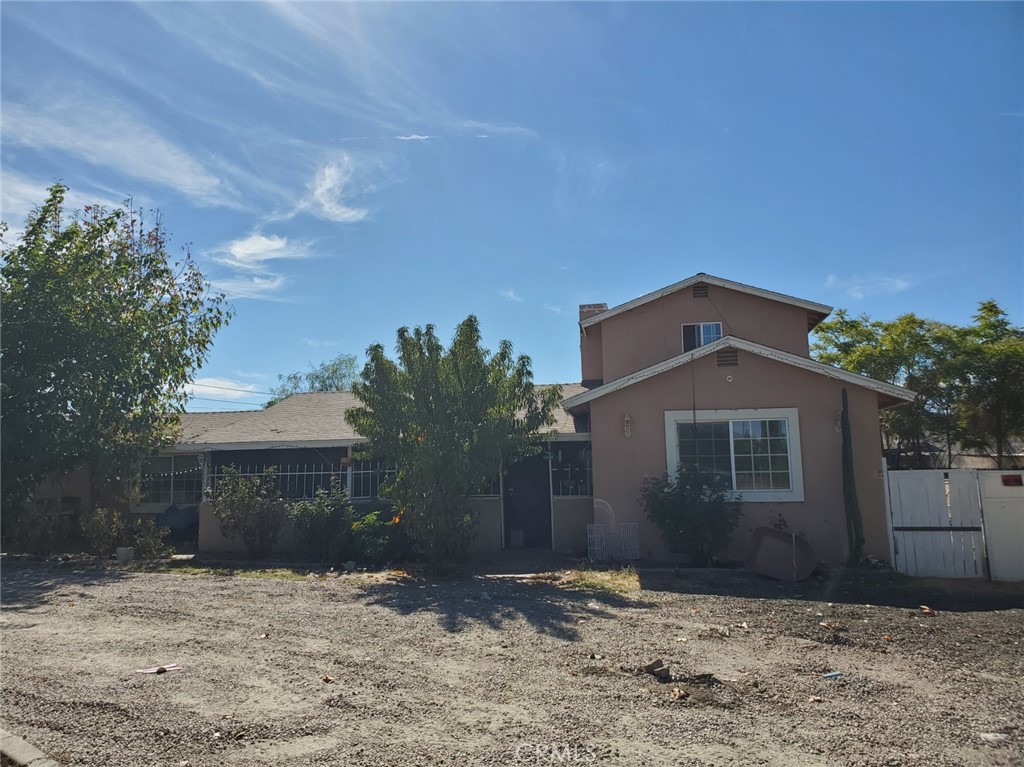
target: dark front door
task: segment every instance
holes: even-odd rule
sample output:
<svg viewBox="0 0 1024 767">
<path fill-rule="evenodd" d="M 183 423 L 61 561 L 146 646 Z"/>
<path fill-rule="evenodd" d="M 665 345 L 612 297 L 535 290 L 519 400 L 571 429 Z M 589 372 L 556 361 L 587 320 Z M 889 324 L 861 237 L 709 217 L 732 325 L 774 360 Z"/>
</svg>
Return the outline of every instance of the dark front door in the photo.
<svg viewBox="0 0 1024 767">
<path fill-rule="evenodd" d="M 504 520 L 506 548 L 551 548 L 551 537 L 552 509 L 548 459 L 543 454 L 525 459 L 507 469 L 504 485 Z"/>
</svg>

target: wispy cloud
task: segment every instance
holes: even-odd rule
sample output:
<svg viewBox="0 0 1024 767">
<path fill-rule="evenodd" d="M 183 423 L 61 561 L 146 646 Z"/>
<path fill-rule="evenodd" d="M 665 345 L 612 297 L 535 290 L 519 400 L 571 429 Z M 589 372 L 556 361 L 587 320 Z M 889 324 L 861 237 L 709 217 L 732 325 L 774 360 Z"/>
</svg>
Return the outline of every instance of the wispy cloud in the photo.
<svg viewBox="0 0 1024 767">
<path fill-rule="evenodd" d="M 225 243 L 205 254 L 213 261 L 234 271 L 229 277 L 211 279 L 211 283 L 215 289 L 222 291 L 230 298 L 273 299 L 286 284 L 287 278 L 271 269 L 272 262 L 279 260 L 305 259 L 313 256 L 310 243 L 306 241 L 291 241 L 286 237 L 255 232 L 245 236 Z"/>
<path fill-rule="evenodd" d="M 219 177 L 184 149 L 115 102 L 98 102 L 70 96 L 32 105 L 10 102 L 4 103 L 3 137 L 6 144 L 64 153 L 99 167 L 112 169 L 130 178 L 160 185 L 172 189 L 199 206 L 239 206 L 238 194 L 227 181 Z"/>
<path fill-rule="evenodd" d="M 890 295 L 903 292 L 913 287 L 915 283 L 909 278 L 900 276 L 870 275 L 865 276 L 859 275 L 842 276 L 834 274 L 828 274 L 825 280 L 825 287 L 833 290 L 842 292 L 852 299 L 860 300 L 869 296 L 882 295 Z"/>
<path fill-rule="evenodd" d="M 524 300 L 514 291 L 516 290 L 509 288 L 499 290 L 499 295 L 505 299 L 510 301 L 517 302 L 521 302 Z"/>
<path fill-rule="evenodd" d="M 194 380 L 194 382 L 186 388 L 187 393 L 193 396 L 205 396 L 222 400 L 249 400 L 253 401 L 262 397 L 254 392 L 261 391 L 261 387 L 255 384 L 223 377 L 202 377 Z"/>
<path fill-rule="evenodd" d="M 339 342 L 331 340 L 323 340 L 303 339 L 303 343 L 307 346 L 313 348 L 325 348 L 337 346 Z"/>
<path fill-rule="evenodd" d="M 270 300 L 277 298 L 277 294 L 286 282 L 285 276 L 277 275 L 256 275 L 247 276 L 239 275 L 231 277 L 211 280 L 212 288 L 222 292 L 229 298 L 240 298 Z"/>
<path fill-rule="evenodd" d="M 241 378 L 263 380 L 270 377 L 268 374 L 256 372 L 252 372 L 237 370 L 234 374 Z"/>
<path fill-rule="evenodd" d="M 307 241 L 291 241 L 287 238 L 275 235 L 268 236 L 255 232 L 247 236 L 231 241 L 210 253 L 211 257 L 220 263 L 236 269 L 250 271 L 266 271 L 268 261 L 282 259 L 303 259 L 311 256 L 311 244 Z"/>
<path fill-rule="evenodd" d="M 370 214 L 366 207 L 357 207 L 349 203 L 349 199 L 353 192 L 353 184 L 356 167 L 352 157 L 347 154 L 341 154 L 322 164 L 316 171 L 308 186 L 308 194 L 299 204 L 297 210 L 304 210 L 318 217 L 341 223 L 354 223 L 362 220 Z"/>
<path fill-rule="evenodd" d="M 560 306 L 548 304 L 544 304 L 544 308 L 549 311 L 555 314 L 562 315 L 563 311 L 562 307 Z"/>
<path fill-rule="evenodd" d="M 426 141 L 432 139 L 433 137 L 428 135 L 414 134 L 407 135 L 399 135 L 395 137 L 397 140 L 404 141 Z"/>
</svg>

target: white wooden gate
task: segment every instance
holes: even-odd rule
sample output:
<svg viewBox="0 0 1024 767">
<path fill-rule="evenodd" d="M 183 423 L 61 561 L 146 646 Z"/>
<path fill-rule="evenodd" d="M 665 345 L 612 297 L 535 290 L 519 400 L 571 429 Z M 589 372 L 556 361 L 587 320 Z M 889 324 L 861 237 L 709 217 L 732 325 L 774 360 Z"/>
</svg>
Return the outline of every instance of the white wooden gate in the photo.
<svg viewBox="0 0 1024 767">
<path fill-rule="evenodd" d="M 888 472 L 888 484 L 894 564 L 896 571 L 909 575 L 961 578 L 985 578 L 983 531 L 980 491 L 975 471 L 914 470 Z"/>
<path fill-rule="evenodd" d="M 886 472 L 893 567 L 906 575 L 960 578 L 990 578 L 994 580 L 1024 581 L 1024 471 L 1014 470 L 922 470 Z"/>
</svg>

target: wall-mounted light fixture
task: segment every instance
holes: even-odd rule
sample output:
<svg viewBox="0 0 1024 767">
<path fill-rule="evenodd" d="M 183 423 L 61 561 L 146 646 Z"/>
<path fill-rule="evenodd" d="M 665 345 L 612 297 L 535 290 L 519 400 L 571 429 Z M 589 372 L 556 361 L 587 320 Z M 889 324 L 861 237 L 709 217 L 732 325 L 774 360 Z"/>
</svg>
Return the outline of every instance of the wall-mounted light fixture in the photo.
<svg viewBox="0 0 1024 767">
<path fill-rule="evenodd" d="M 623 430 L 624 436 L 628 438 L 631 437 L 632 431 L 632 420 L 627 410 L 623 418 Z"/>
</svg>

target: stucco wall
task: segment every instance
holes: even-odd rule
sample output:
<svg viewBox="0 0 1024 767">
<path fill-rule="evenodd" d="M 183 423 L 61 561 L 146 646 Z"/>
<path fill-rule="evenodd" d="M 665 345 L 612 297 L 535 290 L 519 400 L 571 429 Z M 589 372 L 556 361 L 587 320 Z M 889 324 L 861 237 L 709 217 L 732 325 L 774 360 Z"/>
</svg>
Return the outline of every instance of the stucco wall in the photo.
<svg viewBox="0 0 1024 767">
<path fill-rule="evenodd" d="M 682 353 L 681 325 L 704 322 L 722 322 L 723 335 L 731 335 L 806 357 L 809 353 L 806 309 L 712 285 L 707 298 L 693 298 L 691 289 L 681 290 L 601 322 L 602 364 L 603 379 L 607 383 Z"/>
<path fill-rule="evenodd" d="M 552 503 L 554 538 L 553 550 L 557 552 L 585 555 L 587 550 L 587 525 L 594 521 L 593 499 L 589 497 L 554 497 Z"/>
<path fill-rule="evenodd" d="M 781 513 L 793 531 L 804 534 L 815 548 L 819 561 L 836 562 L 846 559 L 846 531 L 842 491 L 841 436 L 836 427 L 844 383 L 741 351 L 737 367 L 718 368 L 714 356 L 704 358 L 593 401 L 591 407 L 596 516 L 602 521 L 639 521 L 642 556 L 656 560 L 676 558 L 664 546 L 659 532 L 644 516 L 637 499 L 642 480 L 666 472 L 665 411 L 699 409 L 798 408 L 804 491 L 804 502 L 743 503 L 743 515 L 726 558 L 743 559 L 751 531 Z M 876 394 L 859 386 L 848 385 L 857 485 L 867 543 L 865 551 L 887 560 L 888 552 Z M 625 438 L 621 419 L 627 410 L 632 420 L 632 437 Z"/>
</svg>

